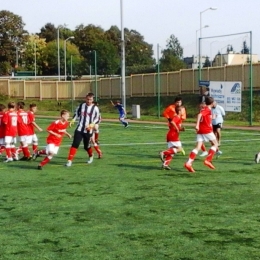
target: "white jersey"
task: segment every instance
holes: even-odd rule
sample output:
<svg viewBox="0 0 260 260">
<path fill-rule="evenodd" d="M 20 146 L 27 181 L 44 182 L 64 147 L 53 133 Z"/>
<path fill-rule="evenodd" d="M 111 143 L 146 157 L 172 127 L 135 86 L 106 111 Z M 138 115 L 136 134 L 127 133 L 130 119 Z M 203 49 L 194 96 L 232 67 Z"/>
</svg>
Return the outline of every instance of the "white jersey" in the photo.
<svg viewBox="0 0 260 260">
<path fill-rule="evenodd" d="M 85 103 L 81 103 L 77 108 L 73 117 L 73 119 L 79 119 L 76 129 L 78 131 L 87 133 L 85 132 L 87 132 L 86 128 L 91 124 L 95 124 L 98 122 L 100 113 L 99 112 L 99 108 L 93 104 L 89 106 Z"/>
<path fill-rule="evenodd" d="M 214 108 L 212 108 L 212 113 L 213 117 L 212 121 L 212 125 L 222 124 L 224 120 L 223 121 L 223 116 L 225 116 L 225 112 L 223 107 L 219 105 L 215 105 L 217 106 Z"/>
</svg>

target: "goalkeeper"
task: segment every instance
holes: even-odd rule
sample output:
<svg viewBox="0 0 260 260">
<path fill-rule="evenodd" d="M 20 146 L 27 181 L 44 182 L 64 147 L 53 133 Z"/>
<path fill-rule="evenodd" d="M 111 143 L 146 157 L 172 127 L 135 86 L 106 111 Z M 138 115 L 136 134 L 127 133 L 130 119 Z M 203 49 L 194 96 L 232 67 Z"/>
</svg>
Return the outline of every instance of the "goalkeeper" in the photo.
<svg viewBox="0 0 260 260">
<path fill-rule="evenodd" d="M 73 117 L 71 122 L 70 123 L 70 128 L 75 122 L 78 118 L 78 122 L 76 128 L 74 132 L 74 136 L 72 144 L 70 148 L 68 156 L 68 160 L 66 164 L 67 167 L 70 167 L 75 156 L 78 148 L 82 140 L 83 140 L 84 148 L 88 154 L 89 158 L 90 159 L 86 162 L 88 163 L 92 163 L 93 162 L 93 158 L 92 149 L 90 145 L 90 140 L 93 134 L 93 129 L 95 125 L 98 122 L 99 118 L 99 108 L 93 104 L 94 94 L 89 92 L 86 96 L 86 101 L 78 106 Z"/>
</svg>

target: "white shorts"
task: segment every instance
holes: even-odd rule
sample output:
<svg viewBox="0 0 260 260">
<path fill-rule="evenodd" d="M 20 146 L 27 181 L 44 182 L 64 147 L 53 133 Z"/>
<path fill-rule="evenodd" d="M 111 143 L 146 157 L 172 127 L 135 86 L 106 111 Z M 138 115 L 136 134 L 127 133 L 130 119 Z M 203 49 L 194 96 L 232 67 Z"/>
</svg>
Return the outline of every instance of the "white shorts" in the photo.
<svg viewBox="0 0 260 260">
<path fill-rule="evenodd" d="M 0 138 L 0 145 L 5 145 L 5 138 Z"/>
<path fill-rule="evenodd" d="M 216 137 L 212 131 L 211 133 L 205 134 L 197 134 L 196 141 L 199 142 L 207 142 L 211 141 L 216 140 Z"/>
<path fill-rule="evenodd" d="M 16 137 L 10 136 L 6 136 L 5 135 L 4 142 L 10 144 L 15 144 L 16 142 Z"/>
<path fill-rule="evenodd" d="M 28 137 L 30 136 L 26 135 L 23 135 L 25 136 L 17 136 L 19 137 L 19 141 L 24 143 L 28 144 L 28 139 L 29 141 Z"/>
<path fill-rule="evenodd" d="M 55 146 L 54 144 L 47 144 L 46 149 L 45 147 L 47 155 L 48 153 L 57 154 L 59 149 L 59 146 Z"/>
<path fill-rule="evenodd" d="M 175 147 L 182 147 L 181 141 L 175 141 L 173 142 L 172 140 L 171 142 L 167 142 L 168 148 L 170 148 L 174 146 Z"/>
<path fill-rule="evenodd" d="M 30 144 L 34 143 L 38 143 L 38 136 L 37 138 L 36 134 L 32 134 L 34 135 L 30 135 L 29 134 L 27 143 Z"/>
</svg>

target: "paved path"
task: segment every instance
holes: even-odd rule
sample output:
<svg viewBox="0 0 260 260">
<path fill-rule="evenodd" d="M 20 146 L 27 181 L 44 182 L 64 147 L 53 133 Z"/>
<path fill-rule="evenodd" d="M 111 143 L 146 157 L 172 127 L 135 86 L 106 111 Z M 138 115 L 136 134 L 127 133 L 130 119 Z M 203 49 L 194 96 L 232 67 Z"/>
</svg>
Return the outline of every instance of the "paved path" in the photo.
<svg viewBox="0 0 260 260">
<path fill-rule="evenodd" d="M 247 130 L 260 131 L 260 126 L 241 126 L 225 125 L 224 123 L 224 128 L 227 129 L 236 129 Z M 156 121 L 146 121 L 134 120 L 128 119 L 128 120 L 130 124 L 133 123 L 147 124 L 151 124 L 166 125 L 166 122 Z M 105 122 L 118 122 L 118 119 L 108 119 L 102 118 L 102 121 Z M 36 117 L 45 118 L 50 118 L 54 119 L 58 117 L 53 116 L 37 115 L 36 116 Z M 194 126 L 195 128 L 195 123 L 186 123 L 184 122 L 183 126 Z"/>
</svg>

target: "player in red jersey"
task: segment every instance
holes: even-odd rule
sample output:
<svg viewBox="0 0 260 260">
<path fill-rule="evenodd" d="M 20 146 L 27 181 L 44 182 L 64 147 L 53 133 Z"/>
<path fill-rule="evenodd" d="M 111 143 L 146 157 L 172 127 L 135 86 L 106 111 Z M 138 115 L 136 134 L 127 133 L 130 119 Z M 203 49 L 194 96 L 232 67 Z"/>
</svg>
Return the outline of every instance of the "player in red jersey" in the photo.
<svg viewBox="0 0 260 260">
<path fill-rule="evenodd" d="M 5 105 L 1 104 L 0 105 L 0 154 L 2 154 L 5 149 L 5 126 L 2 119 L 3 119 L 3 118 L 5 111 L 5 107 L 6 109 Z"/>
<path fill-rule="evenodd" d="M 191 152 L 188 160 L 185 164 L 184 167 L 190 172 L 195 172 L 195 171 L 192 166 L 192 164 L 202 146 L 203 142 L 207 142 L 210 141 L 212 145 L 208 153 L 208 155 L 204 161 L 204 165 L 212 169 L 216 169 L 212 163 L 212 159 L 218 148 L 218 143 L 216 139 L 216 137 L 213 132 L 212 121 L 212 114 L 211 109 L 213 106 L 214 99 L 211 97 L 206 97 L 205 100 L 206 105 L 205 107 L 201 109 L 200 113 L 198 114 L 196 126 L 195 128 L 197 132 L 197 142 L 196 146 Z"/>
<path fill-rule="evenodd" d="M 166 137 L 167 142 L 168 146 L 168 149 L 161 152 L 160 153 L 160 157 L 163 163 L 162 168 L 163 169 L 169 170 L 171 169 L 169 165 L 175 153 L 181 152 L 184 153 L 181 142 L 179 138 L 179 132 L 186 130 L 182 126 L 182 114 L 183 108 L 180 106 L 176 106 L 175 109 L 176 114 L 169 123 L 169 130 Z"/>
<path fill-rule="evenodd" d="M 39 151 L 33 155 L 33 159 L 36 159 L 41 154 L 45 154 L 46 156 L 38 166 L 38 170 L 42 170 L 42 167 L 50 161 L 53 157 L 53 156 L 57 154 L 64 135 L 69 136 L 67 137 L 71 138 L 71 135 L 65 130 L 68 128 L 69 124 L 68 120 L 69 118 L 69 112 L 66 110 L 62 110 L 60 114 L 61 118 L 51 123 L 47 129 L 47 131 L 49 134 L 46 141 L 47 141 L 47 145 L 45 149 L 40 151 Z"/>
<path fill-rule="evenodd" d="M 28 144 L 32 144 L 32 147 L 33 153 L 36 153 L 38 148 L 38 138 L 36 134 L 35 133 L 35 128 L 40 132 L 42 132 L 43 131 L 41 127 L 39 127 L 37 123 L 35 121 L 35 114 L 37 111 L 37 106 L 35 103 L 31 103 L 33 104 L 30 104 L 30 109 L 28 112 L 29 119 L 31 123 L 28 126 L 28 136 L 29 134 L 28 140 Z"/>
<path fill-rule="evenodd" d="M 5 126 L 5 139 L 6 159 L 4 162 L 9 162 L 13 161 L 12 154 L 12 152 L 15 153 L 15 147 L 17 131 L 17 113 L 15 110 L 16 104 L 13 102 L 9 102 L 8 105 L 8 109 L 4 114 L 2 120 Z"/>
<path fill-rule="evenodd" d="M 31 159 L 31 155 L 28 146 L 29 127 L 28 126 L 31 122 L 27 111 L 24 110 L 25 105 L 24 102 L 18 102 L 17 105 L 17 126 L 18 136 L 23 154 L 23 157 L 19 160 L 29 160 Z"/>
</svg>

